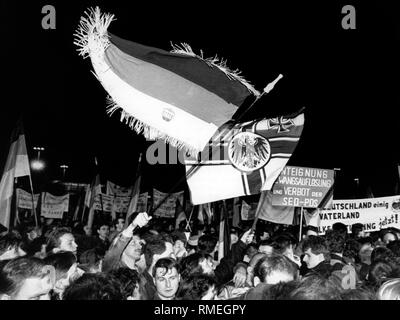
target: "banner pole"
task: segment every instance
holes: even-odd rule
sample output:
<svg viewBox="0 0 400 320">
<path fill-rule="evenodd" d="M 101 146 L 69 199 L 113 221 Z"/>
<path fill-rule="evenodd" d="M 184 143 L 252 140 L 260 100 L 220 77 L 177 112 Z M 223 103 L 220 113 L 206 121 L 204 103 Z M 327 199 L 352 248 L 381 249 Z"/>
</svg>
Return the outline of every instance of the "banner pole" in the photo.
<svg viewBox="0 0 400 320">
<path fill-rule="evenodd" d="M 32 204 L 32 208 L 35 220 L 35 224 L 37 228 L 38 226 L 38 221 L 36 212 L 34 202 L 34 196 L 33 185 L 31 175 L 29 175 L 30 186 L 31 188 Z"/>
<path fill-rule="evenodd" d="M 303 216 L 303 211 L 304 207 L 301 207 L 300 215 L 301 215 L 300 219 L 300 223 L 299 238 L 299 243 L 301 240 L 302 236 L 302 232 Z"/>
<path fill-rule="evenodd" d="M 266 196 L 266 192 L 268 191 L 262 191 L 261 194 L 258 205 L 257 207 L 255 216 L 253 224 L 251 229 L 252 229 L 253 232 L 256 228 L 256 226 L 261 209 L 264 203 Z"/>
</svg>

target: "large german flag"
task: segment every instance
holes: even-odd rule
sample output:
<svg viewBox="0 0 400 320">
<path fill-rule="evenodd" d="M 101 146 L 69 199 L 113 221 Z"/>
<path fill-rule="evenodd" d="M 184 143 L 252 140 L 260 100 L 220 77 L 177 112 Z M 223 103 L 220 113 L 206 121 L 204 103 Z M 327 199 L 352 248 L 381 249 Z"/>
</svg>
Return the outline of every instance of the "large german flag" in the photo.
<svg viewBox="0 0 400 320">
<path fill-rule="evenodd" d="M 218 59 L 205 59 L 195 54 L 187 44 L 177 47 L 171 52 L 121 39 L 107 31 L 109 25 L 113 20 L 113 15 L 101 14 L 99 8 L 88 12 L 86 17 L 82 18 L 76 36 L 76 41 L 81 55 L 90 57 L 97 77 L 111 97 L 112 103 L 109 112 L 122 108 L 121 120 L 125 121 L 139 133 L 143 132 L 147 139 L 162 139 L 179 148 L 184 148 L 192 154 L 202 151 L 209 140 L 220 126 L 230 119 L 247 97 L 252 94 L 259 96 L 258 91 L 242 78 L 237 71 L 233 72 L 227 68 L 224 62 L 218 64 Z"/>
</svg>

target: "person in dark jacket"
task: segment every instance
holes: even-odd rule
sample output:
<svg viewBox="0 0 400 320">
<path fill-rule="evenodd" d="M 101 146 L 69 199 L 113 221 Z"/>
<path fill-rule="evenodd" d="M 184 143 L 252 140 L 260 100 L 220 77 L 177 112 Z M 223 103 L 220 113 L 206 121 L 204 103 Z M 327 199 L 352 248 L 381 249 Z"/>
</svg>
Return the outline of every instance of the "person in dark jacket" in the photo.
<svg viewBox="0 0 400 320">
<path fill-rule="evenodd" d="M 329 261 L 329 253 L 327 245 L 325 239 L 319 236 L 309 236 L 303 243 L 303 250 L 304 254 L 303 261 L 307 264 L 308 271 L 305 275 L 309 275 L 312 273 L 318 273 L 324 275 L 329 275 L 331 272 L 331 265 Z"/>
</svg>

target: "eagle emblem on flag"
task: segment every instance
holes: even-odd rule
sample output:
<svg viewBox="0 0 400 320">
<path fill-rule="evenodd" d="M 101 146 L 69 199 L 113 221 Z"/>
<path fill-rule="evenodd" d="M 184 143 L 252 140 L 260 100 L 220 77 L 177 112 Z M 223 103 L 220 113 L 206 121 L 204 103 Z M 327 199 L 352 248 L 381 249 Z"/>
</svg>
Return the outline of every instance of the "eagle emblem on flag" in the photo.
<svg viewBox="0 0 400 320">
<path fill-rule="evenodd" d="M 267 139 L 257 134 L 249 132 L 240 132 L 232 138 L 229 144 L 228 149 L 228 154 L 229 158 L 232 163 L 238 170 L 246 172 L 251 172 L 259 169 L 265 166 L 268 162 L 270 158 L 271 154 L 271 148 L 269 143 Z"/>
</svg>

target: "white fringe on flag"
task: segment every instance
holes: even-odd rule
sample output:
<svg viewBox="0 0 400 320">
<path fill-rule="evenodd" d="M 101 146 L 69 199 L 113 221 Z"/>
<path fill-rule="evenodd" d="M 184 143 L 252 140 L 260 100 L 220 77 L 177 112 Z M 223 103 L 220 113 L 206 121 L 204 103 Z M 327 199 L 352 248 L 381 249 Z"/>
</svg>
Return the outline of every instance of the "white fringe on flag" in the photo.
<svg viewBox="0 0 400 320">
<path fill-rule="evenodd" d="M 244 79 L 241 75 L 242 72 L 238 69 L 234 70 L 231 70 L 226 66 L 227 60 L 221 59 L 216 56 L 212 58 L 204 58 L 202 50 L 200 52 L 200 56 L 195 54 L 189 44 L 185 43 L 182 43 L 181 46 L 175 45 L 171 43 L 172 48 L 171 53 L 181 54 L 190 56 L 195 57 L 200 60 L 205 62 L 211 67 L 216 67 L 224 73 L 226 74 L 229 79 L 238 81 L 244 85 L 248 90 L 256 96 L 260 96 L 260 92 L 253 87 L 250 82 Z"/>
<path fill-rule="evenodd" d="M 90 57 L 93 65 L 95 65 L 102 70 L 106 70 L 110 67 L 104 62 L 104 55 L 105 51 L 110 44 L 109 38 L 107 30 L 112 21 L 114 21 L 114 15 L 101 13 L 99 7 L 94 8 L 96 9 L 91 8 L 86 12 L 84 17 L 81 17 L 78 29 L 74 35 L 74 44 L 78 46 L 78 53 L 85 58 Z M 106 111 L 111 116 L 116 110 L 121 109 L 121 122 L 125 122 L 130 128 L 139 134 L 143 133 L 146 139 L 161 139 L 178 149 L 185 149 L 190 155 L 195 156 L 202 151 L 177 139 L 166 134 L 136 118 L 130 114 L 126 112 L 124 106 L 119 104 L 110 96 L 108 95 Z M 97 79 L 101 82 L 96 72 L 93 72 Z"/>
</svg>

